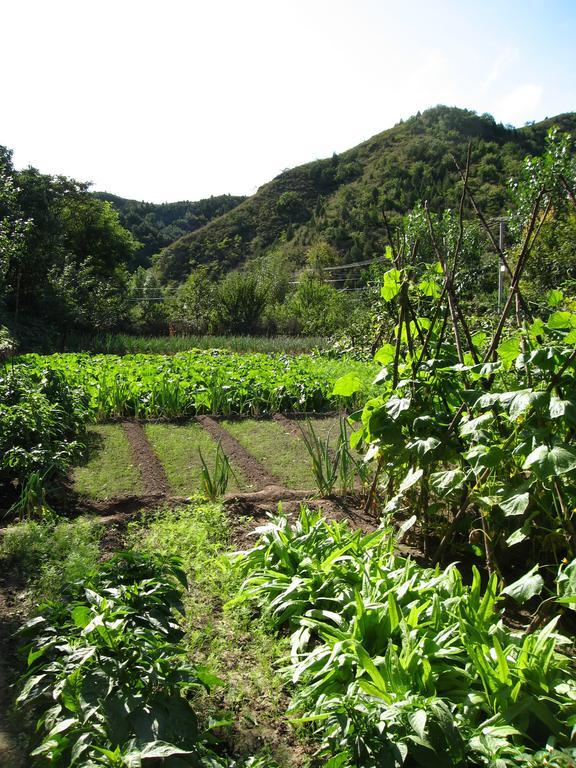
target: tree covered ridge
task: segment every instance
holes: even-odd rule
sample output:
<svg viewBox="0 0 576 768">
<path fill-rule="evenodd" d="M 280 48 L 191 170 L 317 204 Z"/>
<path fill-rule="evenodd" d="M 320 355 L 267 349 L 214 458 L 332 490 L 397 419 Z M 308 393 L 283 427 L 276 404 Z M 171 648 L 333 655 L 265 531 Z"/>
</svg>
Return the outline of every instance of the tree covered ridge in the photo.
<svg viewBox="0 0 576 768">
<path fill-rule="evenodd" d="M 154 262 L 161 282 L 182 282 L 195 266 L 206 263 L 222 274 L 280 244 L 293 262 L 302 262 L 306 248 L 322 239 L 347 262 L 370 257 L 383 249 L 384 240 L 380 214 L 382 208 L 393 214 L 404 215 L 425 198 L 435 211 L 458 207 L 460 175 L 453 159 L 462 162 L 469 142 L 473 142 L 469 183 L 479 205 L 488 216 L 502 214 L 510 201 L 507 179 L 519 173 L 525 155 L 542 155 L 547 131 L 554 124 L 567 133 L 576 130 L 576 114 L 569 113 L 518 129 L 496 123 L 490 115 L 479 115 L 469 110 L 438 106 L 413 117 L 343 153 L 284 171 L 231 211 L 193 233 L 184 236 L 163 250 Z"/>
<path fill-rule="evenodd" d="M 130 232 L 142 246 L 135 255 L 136 266 L 149 267 L 151 257 L 181 237 L 202 227 L 212 220 L 226 213 L 245 200 L 245 196 L 236 196 L 227 194 L 214 196 L 197 201 L 182 201 L 159 204 L 123 198 L 107 192 L 93 192 L 96 198 L 110 203 L 118 213 L 120 224 Z"/>
</svg>

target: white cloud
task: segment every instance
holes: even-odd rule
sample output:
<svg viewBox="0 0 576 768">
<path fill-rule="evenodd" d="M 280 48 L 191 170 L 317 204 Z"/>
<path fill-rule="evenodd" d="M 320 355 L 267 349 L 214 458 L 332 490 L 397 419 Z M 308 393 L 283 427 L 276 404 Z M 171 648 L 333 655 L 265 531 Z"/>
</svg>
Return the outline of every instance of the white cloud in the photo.
<svg viewBox="0 0 576 768">
<path fill-rule="evenodd" d="M 518 49 L 508 45 L 497 55 L 492 64 L 489 74 L 481 85 L 480 90 L 483 93 L 489 90 L 493 84 L 497 83 L 511 66 L 516 63 L 519 57 L 519 53 Z"/>
</svg>

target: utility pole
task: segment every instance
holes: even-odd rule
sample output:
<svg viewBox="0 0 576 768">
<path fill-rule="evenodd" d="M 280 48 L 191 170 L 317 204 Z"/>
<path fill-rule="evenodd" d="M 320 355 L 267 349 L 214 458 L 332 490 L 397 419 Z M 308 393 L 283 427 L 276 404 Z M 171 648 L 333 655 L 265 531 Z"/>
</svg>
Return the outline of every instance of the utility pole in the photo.
<svg viewBox="0 0 576 768">
<path fill-rule="evenodd" d="M 504 279 L 505 267 L 499 254 L 498 265 L 498 312 L 500 313 L 503 302 L 504 294 Z M 499 219 L 499 249 L 502 254 L 504 251 L 505 221 L 504 219 Z"/>
</svg>

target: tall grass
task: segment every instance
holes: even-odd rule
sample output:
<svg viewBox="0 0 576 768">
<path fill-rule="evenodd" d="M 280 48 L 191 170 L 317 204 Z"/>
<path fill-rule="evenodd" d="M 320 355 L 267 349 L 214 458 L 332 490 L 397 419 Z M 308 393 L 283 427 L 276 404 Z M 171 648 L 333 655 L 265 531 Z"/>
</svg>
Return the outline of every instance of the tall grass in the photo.
<svg viewBox="0 0 576 768">
<path fill-rule="evenodd" d="M 108 334 L 100 336 L 93 336 L 82 334 L 71 334 L 67 341 L 67 351 L 122 355 L 127 354 L 173 354 L 194 349 L 226 349 L 241 353 L 253 352 L 299 354 L 317 350 L 327 350 L 329 341 L 324 337 L 295 337 L 279 336 L 270 338 L 257 336 L 132 336 L 124 334 Z"/>
</svg>

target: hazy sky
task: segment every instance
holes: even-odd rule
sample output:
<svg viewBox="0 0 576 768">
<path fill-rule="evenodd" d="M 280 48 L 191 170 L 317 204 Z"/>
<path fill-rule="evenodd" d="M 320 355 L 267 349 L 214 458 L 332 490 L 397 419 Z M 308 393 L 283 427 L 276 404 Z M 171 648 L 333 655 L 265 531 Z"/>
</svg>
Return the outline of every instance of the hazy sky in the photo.
<svg viewBox="0 0 576 768">
<path fill-rule="evenodd" d="M 223 193 L 249 194 L 285 168 L 345 150 L 424 108 L 440 103 L 492 113 L 497 121 L 516 125 L 576 109 L 576 0 L 271 0 L 0 0 L 0 143 L 13 149 L 16 167 L 32 165 L 43 171 L 92 181 L 95 189 L 157 202 L 200 198 Z"/>
</svg>

